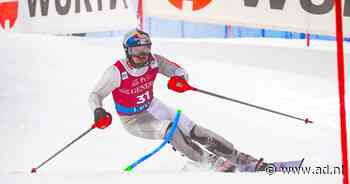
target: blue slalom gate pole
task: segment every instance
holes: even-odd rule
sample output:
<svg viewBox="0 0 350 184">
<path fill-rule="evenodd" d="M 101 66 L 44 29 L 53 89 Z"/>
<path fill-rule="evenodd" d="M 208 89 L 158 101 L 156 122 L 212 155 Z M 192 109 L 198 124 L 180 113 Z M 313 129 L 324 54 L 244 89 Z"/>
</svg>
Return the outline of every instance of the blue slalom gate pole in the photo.
<svg viewBox="0 0 350 184">
<path fill-rule="evenodd" d="M 133 167 L 134 168 L 141 163 L 152 156 L 159 151 L 171 140 L 176 129 L 178 124 L 179 118 L 180 120 L 181 110 L 177 110 L 174 120 L 171 122 L 173 123 L 170 130 L 169 131 L 166 135 L 163 142 L 156 148 L 154 150 L 147 154 L 142 157 L 136 161 L 125 168 L 124 171 L 132 171 Z"/>
</svg>

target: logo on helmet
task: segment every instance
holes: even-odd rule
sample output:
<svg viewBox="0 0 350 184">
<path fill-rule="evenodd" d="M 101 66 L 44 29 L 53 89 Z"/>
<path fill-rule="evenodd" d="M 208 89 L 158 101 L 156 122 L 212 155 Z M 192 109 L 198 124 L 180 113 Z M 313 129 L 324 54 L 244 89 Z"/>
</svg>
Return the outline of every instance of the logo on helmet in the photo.
<svg viewBox="0 0 350 184">
<path fill-rule="evenodd" d="M 195 11 L 199 10 L 204 8 L 211 3 L 212 0 L 168 0 L 172 5 L 181 10 L 183 9 L 183 7 L 184 1 L 188 1 L 192 2 L 192 10 Z"/>
<path fill-rule="evenodd" d="M 149 37 L 147 33 L 141 32 L 137 30 L 137 31 L 130 33 L 129 36 L 127 36 L 124 42 L 124 47 L 134 47 L 144 45 L 151 45 L 151 42 Z"/>
<path fill-rule="evenodd" d="M 138 32 L 137 31 L 134 35 L 135 40 L 136 40 L 138 45 L 141 45 L 148 44 L 148 40 L 146 36 L 141 34 Z"/>
<path fill-rule="evenodd" d="M 17 18 L 18 10 L 18 0 L 0 0 L 0 23 L 2 28 L 5 29 L 10 29 L 14 27 Z"/>
</svg>

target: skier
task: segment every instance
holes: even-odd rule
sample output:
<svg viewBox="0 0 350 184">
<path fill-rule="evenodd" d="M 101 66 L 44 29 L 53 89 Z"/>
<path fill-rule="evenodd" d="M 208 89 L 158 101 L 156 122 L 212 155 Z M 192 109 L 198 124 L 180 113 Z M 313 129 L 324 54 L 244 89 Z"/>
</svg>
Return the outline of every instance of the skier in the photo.
<svg viewBox="0 0 350 184">
<path fill-rule="evenodd" d="M 171 122 L 176 113 L 176 110 L 164 104 L 158 99 L 154 97 L 153 90 L 153 84 L 157 74 L 160 73 L 168 77 L 180 77 L 186 81 L 188 80 L 188 74 L 183 68 L 160 55 L 151 52 L 151 47 L 152 43 L 148 34 L 138 29 L 133 29 L 124 36 L 123 45 L 126 54 L 126 58 L 119 60 L 111 66 L 107 68 L 103 75 L 89 95 L 89 101 L 90 107 L 94 113 L 94 119 L 98 128 L 102 129 L 107 127 L 111 124 L 112 116 L 103 107 L 103 99 L 111 93 L 112 93 L 117 113 L 119 116 L 123 126 L 128 132 L 135 136 L 148 139 L 163 139 L 171 125 Z M 255 164 L 257 170 L 261 170 L 266 163 L 262 162 L 262 159 L 257 159 L 236 149 L 233 144 L 214 132 L 195 123 L 184 114 L 181 115 L 178 126 L 170 142 L 174 149 L 180 152 L 194 162 L 210 164 L 215 171 L 232 172 L 241 166 Z M 181 86 L 181 80 L 179 80 L 179 86 Z"/>
</svg>

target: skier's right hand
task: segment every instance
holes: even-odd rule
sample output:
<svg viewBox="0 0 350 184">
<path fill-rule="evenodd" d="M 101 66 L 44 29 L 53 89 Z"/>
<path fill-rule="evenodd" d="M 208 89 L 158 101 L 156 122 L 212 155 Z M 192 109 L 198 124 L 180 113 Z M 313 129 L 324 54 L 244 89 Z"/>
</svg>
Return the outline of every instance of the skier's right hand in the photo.
<svg viewBox="0 0 350 184">
<path fill-rule="evenodd" d="M 106 128 L 110 125 L 112 121 L 112 117 L 110 113 L 107 112 L 101 107 L 97 108 L 96 108 L 94 112 L 94 118 L 95 124 L 93 125 L 94 129 L 96 126 L 97 128 L 102 129 Z"/>
</svg>

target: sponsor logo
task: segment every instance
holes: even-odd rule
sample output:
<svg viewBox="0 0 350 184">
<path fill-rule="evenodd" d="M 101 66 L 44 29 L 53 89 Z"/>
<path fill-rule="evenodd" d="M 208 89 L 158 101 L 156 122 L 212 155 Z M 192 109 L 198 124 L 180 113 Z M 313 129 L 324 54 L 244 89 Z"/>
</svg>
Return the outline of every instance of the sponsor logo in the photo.
<svg viewBox="0 0 350 184">
<path fill-rule="evenodd" d="M 147 82 L 143 84 L 141 84 L 131 89 L 119 89 L 119 93 L 120 92 L 124 94 L 131 95 L 136 95 L 146 91 L 147 90 L 152 89 L 153 87 L 153 81 L 148 81 L 150 82 Z"/>
<path fill-rule="evenodd" d="M 300 4 L 302 8 L 303 9 L 307 12 L 311 14 L 317 15 L 321 15 L 329 13 L 333 9 L 334 5 L 334 0 L 322 0 L 321 2 L 315 3 L 315 1 L 311 0 L 299 0 Z M 276 10 L 283 10 L 285 6 L 286 2 L 286 0 L 270 0 L 270 8 Z M 244 0 L 244 6 L 248 7 L 252 7 L 256 8 L 261 1 L 257 0 Z M 346 17 L 350 17 L 350 0 L 343 0 L 345 1 L 344 6 L 344 16 Z"/>
<path fill-rule="evenodd" d="M 128 79 L 128 73 L 126 72 L 122 72 L 121 76 L 122 78 L 122 80 Z"/>
<path fill-rule="evenodd" d="M 18 12 L 18 0 L 14 0 L 2 1 L 0 0 L 0 23 L 2 28 L 5 29 L 10 29 L 14 27 L 17 18 Z"/>
<path fill-rule="evenodd" d="M 183 7 L 184 1 L 192 2 L 192 10 L 195 11 L 199 10 L 204 8 L 211 3 L 212 0 L 172 0 L 168 0 L 172 5 L 181 10 L 183 9 Z"/>
<path fill-rule="evenodd" d="M 134 79 L 136 80 L 133 80 L 131 86 L 134 87 L 140 84 L 139 80 L 138 79 Z"/>
<path fill-rule="evenodd" d="M 117 9 L 117 4 L 118 6 L 121 2 L 123 8 L 126 9 L 129 7 L 126 0 L 119 1 L 117 0 L 51 0 L 53 1 L 45 0 L 25 0 L 28 2 L 29 12 L 30 17 L 35 17 L 40 16 L 36 14 L 38 8 L 40 11 L 42 17 L 43 16 L 48 16 L 49 12 L 52 13 L 51 10 L 52 8 L 49 6 L 54 6 L 54 10 L 55 10 L 58 15 L 79 14 L 83 11 L 90 12 L 99 11 L 103 11 L 104 5 L 104 3 L 109 3 L 109 10 L 113 10 Z"/>
<path fill-rule="evenodd" d="M 138 86 L 138 85 L 149 82 L 149 81 L 153 81 L 153 79 L 152 75 L 148 74 L 145 75 L 140 77 L 133 80 L 131 84 L 132 87 Z"/>
</svg>

